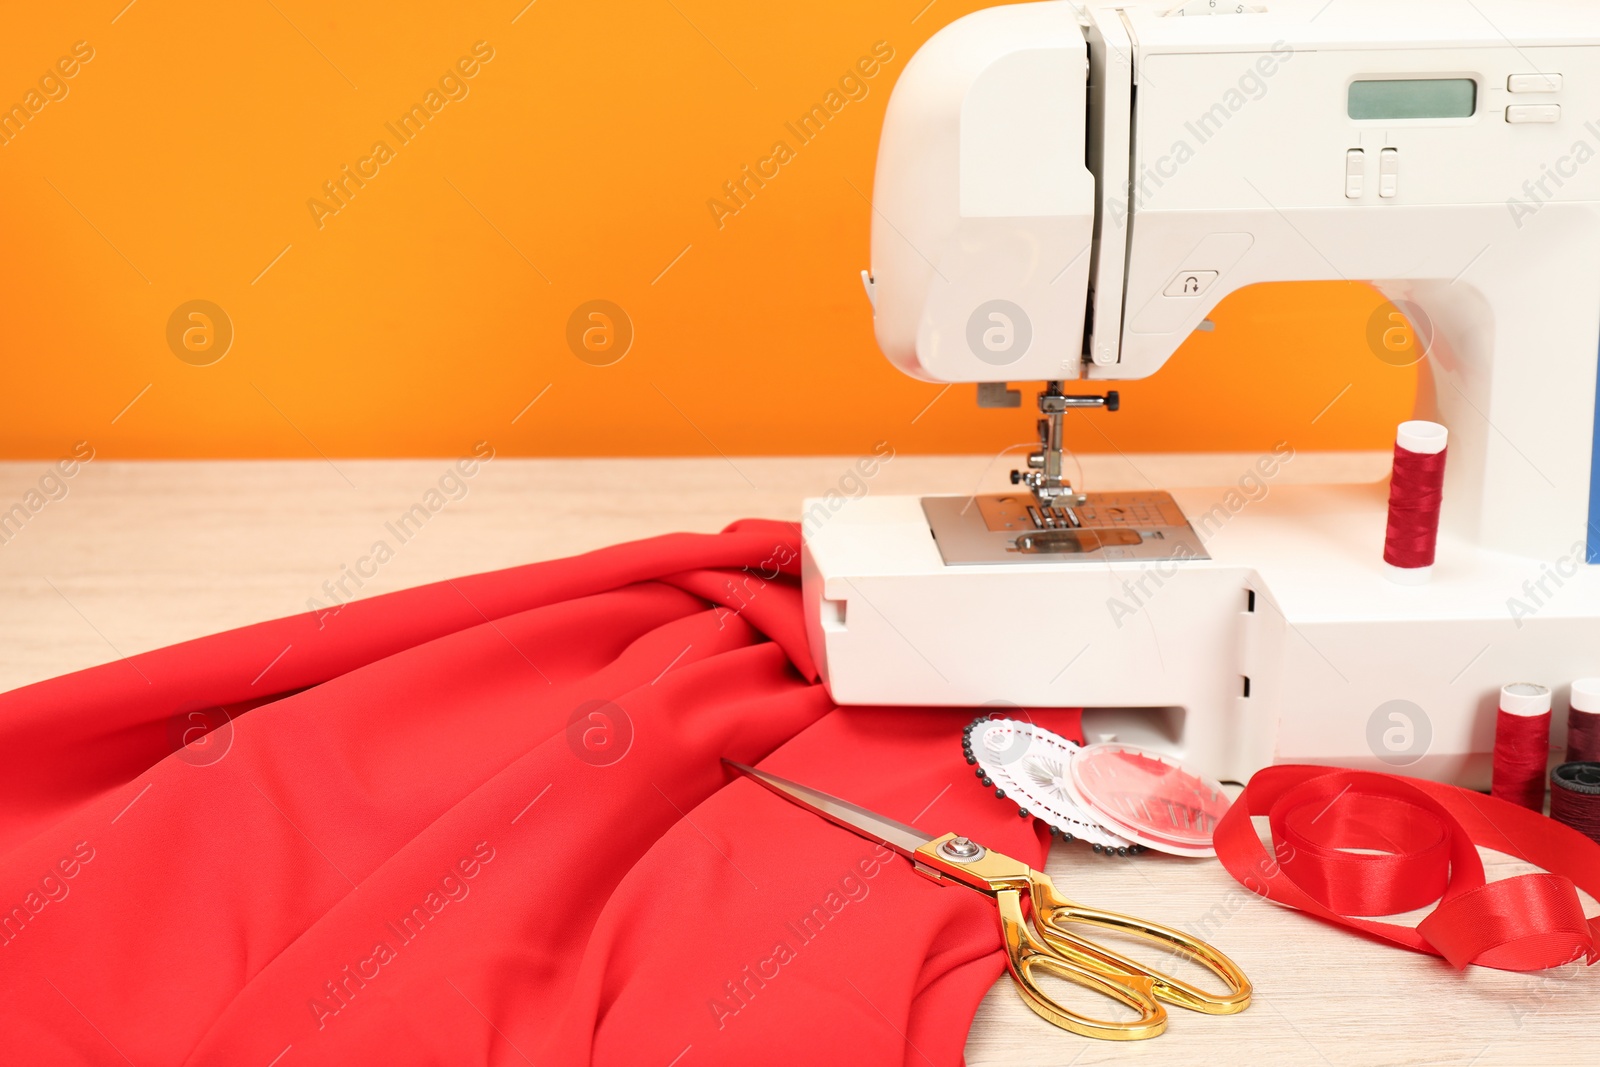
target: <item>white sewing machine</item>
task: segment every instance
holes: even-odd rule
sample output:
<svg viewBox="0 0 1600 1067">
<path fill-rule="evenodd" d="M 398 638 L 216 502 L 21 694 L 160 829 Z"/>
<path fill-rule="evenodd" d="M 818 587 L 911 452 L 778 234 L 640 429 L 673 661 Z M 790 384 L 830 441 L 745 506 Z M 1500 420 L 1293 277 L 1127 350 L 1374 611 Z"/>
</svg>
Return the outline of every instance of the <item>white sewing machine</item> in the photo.
<svg viewBox="0 0 1600 1067">
<path fill-rule="evenodd" d="M 909 62 L 889 103 L 875 178 L 870 291 L 880 348 L 900 370 L 930 383 L 974 382 L 985 406 L 1016 406 L 1006 382 L 1043 380 L 1041 441 L 1011 495 L 861 498 L 807 528 L 803 578 L 810 640 L 834 699 L 843 704 L 1087 706 L 1089 734 L 1163 746 L 1209 774 L 1238 781 L 1273 761 L 1365 766 L 1484 786 L 1499 687 L 1523 679 L 1552 686 L 1560 747 L 1569 681 L 1600 670 L 1600 458 L 1595 430 L 1600 333 L 1600 4 L 1579 0 L 1267 0 L 1173 3 L 1033 3 L 982 10 L 939 31 Z M 1261 281 L 1360 279 L 1423 310 L 1433 327 L 1417 412 L 1450 428 L 1443 524 L 1431 583 L 1396 585 L 1382 573 L 1387 486 L 1275 486 L 1266 499 L 1234 509 L 1224 490 L 1082 495 L 1062 477 L 1063 419 L 1112 419 L 1117 397 L 1069 393 L 1061 383 L 1139 378 L 1155 373 L 1226 294 Z"/>
</svg>

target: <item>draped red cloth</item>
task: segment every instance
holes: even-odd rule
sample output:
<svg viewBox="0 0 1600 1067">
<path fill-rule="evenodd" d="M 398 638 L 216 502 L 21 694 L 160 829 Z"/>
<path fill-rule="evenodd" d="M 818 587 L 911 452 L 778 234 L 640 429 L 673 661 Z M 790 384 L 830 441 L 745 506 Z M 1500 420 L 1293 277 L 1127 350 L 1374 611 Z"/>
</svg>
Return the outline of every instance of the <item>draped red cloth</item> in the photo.
<svg viewBox="0 0 1600 1067">
<path fill-rule="evenodd" d="M 902 861 L 742 780 L 727 782 L 722 757 L 762 765 L 937 833 L 957 829 L 1037 865 L 1047 845 L 1032 823 L 969 784 L 957 743 L 967 712 L 834 708 L 815 679 L 800 614 L 797 527 L 756 520 L 715 535 L 676 535 L 410 590 L 223 633 L 25 688 L 0 697 L 0 1061 L 36 1064 L 682 1064 L 957 1064 L 977 1001 L 1003 970 L 993 905 L 977 894 L 924 881 Z M 1075 734 L 1075 713 L 1039 714 L 1044 725 Z"/>
<path fill-rule="evenodd" d="M 1600 956 L 1600 918 L 1586 919 L 1578 888 L 1600 898 L 1600 847 L 1578 832 L 1526 807 L 1449 785 L 1379 773 L 1283 764 L 1256 773 L 1213 834 L 1218 857 L 1234 877 L 1253 892 L 1352 930 L 1418 952 L 1440 956 L 1459 969 L 1471 964 L 1516 971 L 1539 970 Z M 1522 859 L 1545 870 L 1486 883 L 1478 845 Z M 1414 928 L 1369 918 L 1415 910 L 1438 903 Z M 1268 816 L 1273 848 L 1269 854 L 1251 821 L 1253 816 Z"/>
</svg>

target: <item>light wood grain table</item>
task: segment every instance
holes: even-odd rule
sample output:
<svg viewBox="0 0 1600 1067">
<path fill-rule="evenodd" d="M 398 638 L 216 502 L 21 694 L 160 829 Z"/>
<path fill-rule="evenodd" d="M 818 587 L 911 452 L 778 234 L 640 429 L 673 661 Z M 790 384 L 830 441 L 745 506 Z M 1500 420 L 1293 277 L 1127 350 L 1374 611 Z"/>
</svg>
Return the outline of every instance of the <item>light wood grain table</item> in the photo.
<svg viewBox="0 0 1600 1067">
<path fill-rule="evenodd" d="M 48 501 L 18 528 L 0 527 L 0 690 L 231 627 L 303 610 L 386 535 L 386 528 L 448 475 L 449 459 L 396 461 L 216 462 L 90 462 L 41 497 Z M 1366 941 L 1258 899 L 1239 887 L 1215 862 L 1152 856 L 1114 862 L 1059 844 L 1048 868 L 1067 894 L 1203 933 L 1235 958 L 1256 982 L 1256 1003 L 1242 1016 L 1214 1019 L 1176 1010 L 1167 1036 L 1135 1045 L 1091 1041 L 1055 1030 L 1028 1012 L 1004 979 L 985 1000 L 968 1042 L 968 1062 L 975 1065 L 1160 1064 L 1558 1064 L 1588 1059 L 1600 1029 L 1600 980 L 1581 965 L 1530 976 L 1478 969 L 1458 974 L 1439 961 Z M 494 460 L 482 466 L 358 591 L 365 596 L 468 573 L 561 556 L 674 530 L 714 531 L 737 517 L 796 518 L 801 497 L 840 487 L 853 457 L 800 459 Z M 1255 456 L 1085 457 L 1085 485 L 1097 489 L 1217 485 L 1238 481 Z M 983 457 L 900 457 L 882 466 L 867 488 L 872 493 L 967 492 L 1003 486 L 1007 463 Z M 1386 472 L 1385 456 L 1345 454 L 1298 456 L 1277 481 L 1374 480 Z M 45 462 L 0 463 L 0 513 L 27 499 L 51 469 Z M 1486 853 L 1493 878 L 1525 868 Z"/>
</svg>

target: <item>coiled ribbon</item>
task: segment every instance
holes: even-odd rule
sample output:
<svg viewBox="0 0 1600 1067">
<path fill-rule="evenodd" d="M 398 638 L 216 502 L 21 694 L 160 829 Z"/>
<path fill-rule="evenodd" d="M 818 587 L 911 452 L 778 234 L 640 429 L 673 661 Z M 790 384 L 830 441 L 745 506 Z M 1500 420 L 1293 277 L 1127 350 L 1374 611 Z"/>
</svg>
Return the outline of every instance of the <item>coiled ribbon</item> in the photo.
<svg viewBox="0 0 1600 1067">
<path fill-rule="evenodd" d="M 1453 786 L 1379 773 L 1285 764 L 1258 772 L 1218 825 L 1213 839 L 1219 859 L 1234 877 L 1252 891 L 1325 920 L 1412 950 L 1442 957 L 1459 969 L 1471 964 L 1512 971 L 1532 971 L 1600 957 L 1600 919 L 1586 919 L 1576 888 L 1600 898 L 1600 846 L 1576 831 L 1528 809 Z M 1544 871 L 1487 883 L 1476 846 L 1487 847 L 1540 866 Z M 1398 914 L 1436 902 L 1438 906 L 1414 928 L 1363 917 Z M 1267 815 L 1275 853 L 1270 856 L 1250 819 Z"/>
</svg>

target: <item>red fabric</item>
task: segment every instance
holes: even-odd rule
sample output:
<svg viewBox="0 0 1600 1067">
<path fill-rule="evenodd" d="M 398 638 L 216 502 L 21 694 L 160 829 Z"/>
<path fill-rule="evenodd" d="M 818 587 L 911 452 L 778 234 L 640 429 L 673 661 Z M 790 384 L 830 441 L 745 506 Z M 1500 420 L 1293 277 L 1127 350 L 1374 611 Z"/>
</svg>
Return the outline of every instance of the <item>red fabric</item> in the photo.
<svg viewBox="0 0 1600 1067">
<path fill-rule="evenodd" d="M 1328 921 L 1415 951 L 1441 956 L 1459 969 L 1470 963 L 1506 970 L 1536 970 L 1600 956 L 1600 919 L 1586 920 L 1576 888 L 1600 897 L 1600 847 L 1579 833 L 1527 808 L 1449 785 L 1377 773 L 1285 764 L 1258 772 L 1218 826 L 1213 838 L 1219 858 L 1236 879 L 1254 892 Z M 1520 858 L 1551 872 L 1512 877 L 1487 884 L 1476 845 Z M 1440 903 L 1414 928 L 1357 917 L 1398 914 L 1436 902 Z M 1250 819 L 1267 815 L 1274 847 L 1270 856 Z"/>
<path fill-rule="evenodd" d="M 0 1061 L 21 1063 L 252 1064 L 849 1064 L 957 1064 L 976 1003 L 1003 970 L 993 905 L 974 892 L 924 881 L 904 862 L 742 780 L 728 784 L 720 759 L 754 762 L 936 832 L 957 829 L 1028 862 L 1041 863 L 1046 843 L 1033 824 L 972 785 L 956 744 L 969 711 L 834 709 L 815 679 L 800 616 L 796 527 L 747 521 L 720 535 L 678 535 L 407 591 L 208 637 L 0 696 Z M 202 744 L 174 753 L 195 717 L 219 722 L 218 706 L 238 716 Z M 1047 726 L 1075 733 L 1072 714 L 1038 714 Z"/>
</svg>

